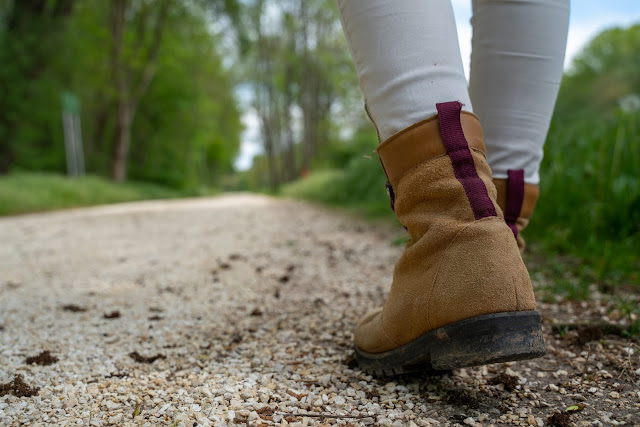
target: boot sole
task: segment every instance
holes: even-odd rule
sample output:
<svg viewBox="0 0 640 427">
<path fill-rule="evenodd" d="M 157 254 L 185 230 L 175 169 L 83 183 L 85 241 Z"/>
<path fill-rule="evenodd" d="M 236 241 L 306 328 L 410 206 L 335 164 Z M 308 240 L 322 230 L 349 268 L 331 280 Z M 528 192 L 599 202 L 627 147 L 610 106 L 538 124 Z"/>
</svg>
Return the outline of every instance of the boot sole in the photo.
<svg viewBox="0 0 640 427">
<path fill-rule="evenodd" d="M 369 353 L 356 348 L 356 357 L 361 369 L 369 374 L 386 376 L 434 370 L 450 370 L 463 367 L 536 358 L 546 354 L 541 325 L 541 318 L 538 311 L 496 313 L 479 316 L 443 326 L 427 333 L 396 349 L 381 353 Z"/>
</svg>

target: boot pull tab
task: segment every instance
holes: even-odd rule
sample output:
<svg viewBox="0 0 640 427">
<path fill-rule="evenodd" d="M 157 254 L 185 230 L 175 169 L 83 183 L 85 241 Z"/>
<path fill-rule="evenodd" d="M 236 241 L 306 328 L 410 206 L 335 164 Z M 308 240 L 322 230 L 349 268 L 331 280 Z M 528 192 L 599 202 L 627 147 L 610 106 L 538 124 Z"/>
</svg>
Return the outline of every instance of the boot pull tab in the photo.
<svg viewBox="0 0 640 427">
<path fill-rule="evenodd" d="M 461 112 L 462 104 L 457 101 L 436 104 L 438 115 L 441 137 L 452 165 L 455 176 L 462 186 L 472 209 L 476 220 L 497 215 L 494 204 L 488 194 L 487 188 L 477 172 L 471 151 L 463 130 L 461 120 Z"/>
<path fill-rule="evenodd" d="M 517 170 L 508 170 L 507 191 L 507 201 L 504 214 L 505 221 L 512 231 L 515 237 L 517 238 L 518 234 L 516 223 L 521 211 L 524 199 L 525 184 L 524 179 L 524 169 L 519 169 Z"/>
</svg>

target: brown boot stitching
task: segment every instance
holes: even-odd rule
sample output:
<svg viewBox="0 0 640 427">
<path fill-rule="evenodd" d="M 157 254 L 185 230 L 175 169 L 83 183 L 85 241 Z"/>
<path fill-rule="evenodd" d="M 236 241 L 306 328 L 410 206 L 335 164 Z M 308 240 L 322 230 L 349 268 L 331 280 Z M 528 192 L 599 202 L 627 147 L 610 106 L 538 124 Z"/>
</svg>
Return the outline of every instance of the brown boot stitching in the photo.
<svg viewBox="0 0 640 427">
<path fill-rule="evenodd" d="M 470 223 L 458 230 L 442 253 L 431 285 L 431 291 L 430 291 L 426 306 L 428 330 L 431 331 L 435 329 L 431 317 L 432 310 L 430 310 L 431 302 L 434 293 L 436 288 L 436 283 L 438 279 L 440 272 L 442 266 L 445 260 L 448 259 L 445 255 L 449 249 L 453 244 L 461 233 L 462 233 L 470 227 L 477 224 L 479 221 L 502 220 L 498 217 L 486 217 L 471 223 Z"/>
<path fill-rule="evenodd" d="M 388 335 L 390 334 L 387 333 L 384 321 L 384 308 L 380 313 L 380 321 L 381 329 L 385 337 L 396 346 L 400 346 L 403 345 L 397 342 Z"/>
</svg>

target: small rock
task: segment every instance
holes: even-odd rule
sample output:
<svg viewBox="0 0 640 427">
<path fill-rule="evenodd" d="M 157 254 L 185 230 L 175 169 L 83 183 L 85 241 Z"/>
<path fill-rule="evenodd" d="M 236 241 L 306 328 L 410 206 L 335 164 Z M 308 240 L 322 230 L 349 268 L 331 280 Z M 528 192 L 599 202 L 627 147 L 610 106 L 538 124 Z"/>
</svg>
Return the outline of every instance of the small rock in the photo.
<svg viewBox="0 0 640 427">
<path fill-rule="evenodd" d="M 116 424 L 118 425 L 122 423 L 123 418 L 123 414 L 122 413 L 109 417 L 108 420 L 107 420 L 109 424 Z"/>
<path fill-rule="evenodd" d="M 331 380 L 331 375 L 329 374 L 322 376 L 318 381 L 319 384 L 326 387 L 329 383 Z"/>
</svg>

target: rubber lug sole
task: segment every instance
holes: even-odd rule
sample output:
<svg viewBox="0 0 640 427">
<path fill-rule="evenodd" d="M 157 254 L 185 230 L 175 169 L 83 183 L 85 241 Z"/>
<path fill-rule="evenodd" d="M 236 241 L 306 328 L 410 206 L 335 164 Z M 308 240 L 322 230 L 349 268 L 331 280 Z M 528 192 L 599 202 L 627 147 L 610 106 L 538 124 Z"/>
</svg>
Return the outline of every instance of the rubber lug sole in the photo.
<svg viewBox="0 0 640 427">
<path fill-rule="evenodd" d="M 475 317 L 447 325 L 431 331 L 396 349 L 381 353 L 368 353 L 356 348 L 356 357 L 361 369 L 370 374 L 386 376 L 433 370 L 450 370 L 458 368 L 541 357 L 546 353 L 541 326 L 541 318 L 538 311 L 496 313 Z"/>
</svg>

